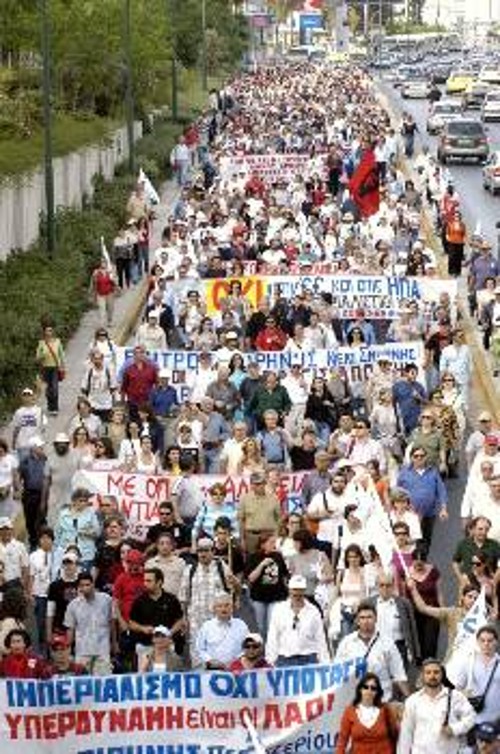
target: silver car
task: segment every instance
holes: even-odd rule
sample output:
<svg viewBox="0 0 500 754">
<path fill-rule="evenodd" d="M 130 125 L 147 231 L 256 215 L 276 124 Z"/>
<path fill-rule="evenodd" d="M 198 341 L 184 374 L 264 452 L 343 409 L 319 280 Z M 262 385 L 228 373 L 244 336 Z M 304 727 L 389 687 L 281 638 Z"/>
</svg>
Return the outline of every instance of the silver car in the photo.
<svg viewBox="0 0 500 754">
<path fill-rule="evenodd" d="M 427 121 L 427 132 L 430 134 L 435 134 L 441 131 L 445 124 L 454 118 L 461 115 L 463 111 L 461 103 L 454 99 L 445 99 L 434 102 L 431 107 Z"/>
<path fill-rule="evenodd" d="M 483 187 L 485 190 L 489 190 L 494 194 L 500 191 L 500 151 L 495 151 L 490 154 L 489 158 L 482 170 L 483 180 Z"/>
<path fill-rule="evenodd" d="M 486 96 L 483 101 L 481 108 L 481 115 L 483 122 L 500 119 L 500 90 L 493 90 L 487 92 Z"/>
</svg>

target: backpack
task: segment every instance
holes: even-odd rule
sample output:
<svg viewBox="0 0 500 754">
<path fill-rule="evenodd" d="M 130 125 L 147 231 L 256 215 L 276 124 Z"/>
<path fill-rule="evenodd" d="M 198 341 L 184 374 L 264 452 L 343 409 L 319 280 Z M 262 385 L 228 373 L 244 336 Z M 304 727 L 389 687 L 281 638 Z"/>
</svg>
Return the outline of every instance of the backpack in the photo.
<svg viewBox="0 0 500 754">
<path fill-rule="evenodd" d="M 92 367 L 90 367 L 87 376 L 87 382 L 86 386 L 82 391 L 87 397 L 90 393 L 91 385 L 93 371 Z M 111 384 L 110 372 L 108 367 L 105 367 L 105 372 L 107 380 L 107 384 L 108 390 L 110 390 Z"/>
<path fill-rule="evenodd" d="M 229 586 L 228 586 L 225 575 L 223 565 L 221 560 L 217 558 L 215 561 L 219 577 L 224 591 L 228 593 L 230 592 Z M 193 580 L 198 567 L 198 562 L 195 562 L 192 566 L 189 575 L 189 579 L 188 600 L 190 600 L 192 595 L 192 590 Z"/>
</svg>

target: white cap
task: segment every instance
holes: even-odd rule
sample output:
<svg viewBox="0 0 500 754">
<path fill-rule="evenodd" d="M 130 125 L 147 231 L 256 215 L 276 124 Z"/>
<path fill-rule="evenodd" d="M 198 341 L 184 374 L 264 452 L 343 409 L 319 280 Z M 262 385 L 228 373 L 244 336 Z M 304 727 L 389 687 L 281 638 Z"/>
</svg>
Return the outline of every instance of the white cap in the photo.
<svg viewBox="0 0 500 754">
<path fill-rule="evenodd" d="M 6 516 L 2 516 L 4 517 L 0 517 L 0 529 L 13 529 L 13 525 L 11 519 Z"/>
<path fill-rule="evenodd" d="M 54 444 L 63 443 L 70 443 L 70 439 L 68 435 L 63 432 L 57 433 L 54 439 Z"/>
<path fill-rule="evenodd" d="M 43 439 L 42 438 L 38 436 L 33 436 L 35 437 L 30 438 L 28 442 L 28 446 L 31 448 L 40 448 L 44 447 L 45 443 Z"/>
<path fill-rule="evenodd" d="M 154 627 L 153 635 L 157 634 L 161 635 L 165 637 L 170 637 L 171 635 L 171 631 L 167 627 L 163 625 L 159 625 L 159 626 Z"/>
<path fill-rule="evenodd" d="M 159 370 L 158 375 L 159 378 L 170 379 L 171 377 L 171 373 L 169 369 L 163 368 Z"/>
<path fill-rule="evenodd" d="M 305 577 L 301 575 L 294 575 L 290 578 L 288 586 L 290 590 L 296 589 L 297 590 L 306 590 L 307 584 Z"/>
</svg>

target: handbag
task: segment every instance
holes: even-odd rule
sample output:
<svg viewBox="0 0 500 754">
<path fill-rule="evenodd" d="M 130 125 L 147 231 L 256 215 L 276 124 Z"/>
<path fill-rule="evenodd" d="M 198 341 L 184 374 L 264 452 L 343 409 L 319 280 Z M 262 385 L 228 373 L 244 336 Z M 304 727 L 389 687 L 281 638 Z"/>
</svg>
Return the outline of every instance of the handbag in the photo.
<svg viewBox="0 0 500 754">
<path fill-rule="evenodd" d="M 59 381 L 63 381 L 65 378 L 66 374 L 65 369 L 61 368 L 58 368 L 58 373 L 57 371 Z"/>
<path fill-rule="evenodd" d="M 50 344 L 48 340 L 44 340 L 46 346 L 53 358 L 58 365 L 59 359 L 54 350 Z M 57 368 L 58 381 L 63 381 L 65 378 L 65 369 L 59 365 Z"/>
<path fill-rule="evenodd" d="M 476 713 L 481 713 L 484 709 L 486 698 L 493 679 L 495 673 L 499 663 L 499 660 L 497 659 L 493 667 L 484 690 L 482 694 L 473 696 L 468 698 L 468 700 L 471 705 Z"/>
</svg>

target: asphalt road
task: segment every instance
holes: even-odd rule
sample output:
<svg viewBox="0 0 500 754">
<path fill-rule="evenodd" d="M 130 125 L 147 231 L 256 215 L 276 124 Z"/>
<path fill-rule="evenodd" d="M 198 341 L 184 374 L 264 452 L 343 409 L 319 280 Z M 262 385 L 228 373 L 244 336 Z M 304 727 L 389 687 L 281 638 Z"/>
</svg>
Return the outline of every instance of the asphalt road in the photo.
<svg viewBox="0 0 500 754">
<path fill-rule="evenodd" d="M 481 231 L 495 246 L 497 237 L 496 222 L 500 220 L 500 196 L 494 197 L 483 189 L 481 167 L 474 163 L 460 164 L 452 162 L 447 168 L 451 174 L 455 186 L 461 198 L 461 205 L 468 228 L 474 229 L 479 221 L 481 225 Z M 460 477 L 447 482 L 449 497 L 449 521 L 436 523 L 429 560 L 441 570 L 445 605 L 452 605 L 456 599 L 457 593 L 456 581 L 450 567 L 456 544 L 462 537 L 460 518 L 460 509 L 466 478 L 465 462 L 462 455 Z M 403 100 L 398 90 L 382 80 L 378 83 L 395 113 L 410 112 L 413 116 L 420 131 L 416 144 L 417 149 L 427 143 L 432 154 L 436 154 L 437 138 L 426 133 L 426 125 L 428 103 L 424 100 Z M 481 410 L 486 409 L 482 396 L 472 390 L 468 432 L 473 428 L 475 418 Z M 491 149 L 500 149 L 500 123 L 487 123 L 488 135 Z M 443 634 L 440 645 L 443 646 Z M 478 111 L 470 111 L 472 115 Z M 465 286 L 465 278 L 461 286 Z"/>
<path fill-rule="evenodd" d="M 446 166 L 452 176 L 454 184 L 461 198 L 461 204 L 466 222 L 469 228 L 474 230 L 479 220 L 482 233 L 496 246 L 498 232 L 495 226 L 500 219 L 500 195 L 494 197 L 482 187 L 482 168 L 472 161 L 464 164 L 452 162 Z M 417 145 L 429 145 L 431 154 L 436 154 L 437 138 L 426 133 L 426 123 L 428 108 L 428 101 L 422 100 L 402 99 L 398 90 L 382 80 L 381 88 L 387 96 L 397 112 L 407 111 L 412 114 L 418 126 L 420 133 L 417 140 Z M 488 122 L 486 126 L 491 150 L 500 150 L 500 123 Z M 467 115 L 479 118 L 479 110 L 468 110 Z"/>
</svg>

